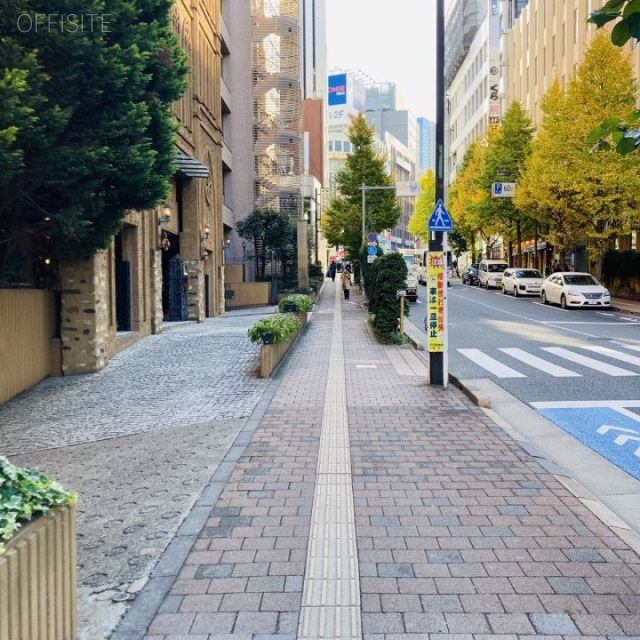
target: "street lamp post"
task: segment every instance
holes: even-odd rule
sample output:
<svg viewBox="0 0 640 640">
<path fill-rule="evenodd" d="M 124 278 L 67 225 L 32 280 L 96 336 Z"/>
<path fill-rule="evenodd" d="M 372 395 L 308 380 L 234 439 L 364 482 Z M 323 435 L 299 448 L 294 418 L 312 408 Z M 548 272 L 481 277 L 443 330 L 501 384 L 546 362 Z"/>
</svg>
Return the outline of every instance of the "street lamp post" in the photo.
<svg viewBox="0 0 640 640">
<path fill-rule="evenodd" d="M 435 130 L 436 162 L 435 201 L 444 201 L 444 112 L 445 99 L 444 66 L 444 26 L 445 22 L 444 9 L 444 0 L 437 0 L 436 11 L 436 122 Z M 446 363 L 443 352 L 429 351 L 428 368 L 428 384 L 433 385 L 441 385 L 446 387 L 448 375 L 446 368 Z M 446 247 L 445 232 L 439 231 L 430 232 L 429 247 L 429 252 L 441 252 L 445 255 Z M 445 323 L 446 325 L 446 298 L 445 300 Z M 447 329 L 445 325 L 445 341 Z"/>
</svg>

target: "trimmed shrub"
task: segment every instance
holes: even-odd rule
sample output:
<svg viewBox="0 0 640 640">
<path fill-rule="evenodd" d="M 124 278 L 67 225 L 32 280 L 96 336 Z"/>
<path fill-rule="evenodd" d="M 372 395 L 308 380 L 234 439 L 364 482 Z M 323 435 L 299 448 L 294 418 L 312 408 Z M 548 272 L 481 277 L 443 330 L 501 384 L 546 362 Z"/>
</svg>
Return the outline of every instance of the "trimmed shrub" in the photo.
<svg viewBox="0 0 640 640">
<path fill-rule="evenodd" d="M 387 337 L 397 332 L 400 315 L 400 301 L 396 296 L 397 290 L 406 288 L 406 283 L 408 271 L 407 265 L 402 255 L 398 253 L 390 253 L 379 257 L 374 264 L 374 277 L 373 310 L 371 306 L 371 299 L 369 309 L 374 315 L 373 326 L 381 337 Z M 405 316 L 409 311 L 409 305 L 405 303 Z"/>
</svg>

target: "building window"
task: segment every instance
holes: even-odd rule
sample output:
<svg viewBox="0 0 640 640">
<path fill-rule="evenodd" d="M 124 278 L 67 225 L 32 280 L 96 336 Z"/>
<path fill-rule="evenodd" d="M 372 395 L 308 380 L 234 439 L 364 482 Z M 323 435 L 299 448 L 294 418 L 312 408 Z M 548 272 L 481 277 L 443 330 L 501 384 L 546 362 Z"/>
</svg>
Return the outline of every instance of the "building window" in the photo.
<svg viewBox="0 0 640 640">
<path fill-rule="evenodd" d="M 351 145 L 350 141 L 345 141 L 344 144 L 344 151 L 347 153 L 351 153 L 352 149 L 351 150 Z"/>
<path fill-rule="evenodd" d="M 328 148 L 329 152 L 333 152 L 333 142 L 331 139 L 328 143 Z"/>
<path fill-rule="evenodd" d="M 335 151 L 337 152 L 341 152 L 342 150 L 342 141 L 340 140 L 336 140 L 335 143 Z"/>
</svg>

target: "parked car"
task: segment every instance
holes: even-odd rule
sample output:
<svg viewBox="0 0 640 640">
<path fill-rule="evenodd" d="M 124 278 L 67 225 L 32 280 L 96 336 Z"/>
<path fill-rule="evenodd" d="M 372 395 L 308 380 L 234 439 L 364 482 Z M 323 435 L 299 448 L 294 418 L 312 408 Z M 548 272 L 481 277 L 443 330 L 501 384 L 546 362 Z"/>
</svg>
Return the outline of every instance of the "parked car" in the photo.
<svg viewBox="0 0 640 640">
<path fill-rule="evenodd" d="M 427 283 L 427 269 L 426 265 L 424 266 L 420 266 L 418 269 L 417 279 L 419 284 L 424 285 L 428 284 Z"/>
<path fill-rule="evenodd" d="M 593 276 L 589 273 L 575 272 L 559 272 L 551 275 L 543 281 L 541 292 L 542 304 L 553 303 L 559 304 L 564 309 L 574 307 L 596 306 L 603 307 L 609 307 L 611 303 L 610 292 Z"/>
<path fill-rule="evenodd" d="M 537 269 L 521 268 L 510 268 L 503 271 L 502 282 L 502 291 L 505 295 L 510 293 L 517 297 L 520 295 L 540 295 L 543 278 L 542 274 Z"/>
<path fill-rule="evenodd" d="M 462 284 L 474 285 L 478 283 L 478 269 L 479 265 L 477 262 L 466 267 L 463 271 L 461 275 Z"/>
<path fill-rule="evenodd" d="M 408 270 L 406 282 L 407 282 L 406 291 L 406 295 L 407 299 L 411 302 L 416 302 L 418 297 L 418 293 L 417 286 L 418 280 L 417 273 L 418 275 L 417 267 L 411 265 Z"/>
<path fill-rule="evenodd" d="M 479 269 L 478 284 L 481 287 L 485 286 L 488 290 L 491 287 L 500 288 L 502 281 L 502 274 L 509 266 L 506 261 L 493 259 L 484 259 L 480 261 L 478 271 Z"/>
</svg>

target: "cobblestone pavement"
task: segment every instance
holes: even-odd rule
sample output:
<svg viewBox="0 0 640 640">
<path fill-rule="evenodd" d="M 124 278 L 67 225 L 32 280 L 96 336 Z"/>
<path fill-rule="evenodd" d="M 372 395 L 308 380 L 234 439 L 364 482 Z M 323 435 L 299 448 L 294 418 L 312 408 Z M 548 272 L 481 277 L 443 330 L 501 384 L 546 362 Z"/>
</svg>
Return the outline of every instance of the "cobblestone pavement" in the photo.
<svg viewBox="0 0 640 640">
<path fill-rule="evenodd" d="M 69 489 L 78 491 L 78 564 L 80 640 L 100 640 L 114 628 L 126 607 L 123 601 L 138 592 L 270 382 L 257 377 L 260 348 L 247 340 L 247 328 L 260 316 L 273 312 L 273 308 L 231 312 L 200 324 L 186 323 L 166 324 L 163 334 L 147 337 L 114 357 L 105 369 L 94 374 L 48 379 L 0 407 L 0 453 L 18 464 L 39 467 Z"/>
<path fill-rule="evenodd" d="M 163 574 L 169 586 L 149 616 L 140 615 L 146 587 L 116 630 L 115 640 L 293 640 L 300 637 L 364 640 L 476 640 L 499 637 L 504 640 L 542 636 L 551 639 L 586 637 L 596 640 L 640 637 L 640 558 L 635 552 L 517 442 L 456 388 L 429 387 L 409 361 L 419 357 L 405 348 L 379 345 L 372 337 L 356 295 L 349 302 L 326 295 L 283 369 L 272 399 L 236 459 L 216 499 L 209 501 L 207 515 L 177 571 Z M 346 398 L 354 513 L 334 513 L 330 491 L 319 501 L 316 485 L 328 482 L 316 473 L 326 413 L 335 397 L 323 391 L 331 384 L 328 346 L 333 338 L 332 304 L 342 304 Z M 301 633 L 300 609 L 316 607 L 318 622 L 329 609 L 335 613 L 335 635 Z M 340 566 L 330 563 L 341 544 L 347 518 L 355 521 L 357 556 Z M 305 600 L 309 573 L 318 569 L 328 586 L 318 596 L 330 605 Z M 313 568 L 307 562 L 318 549 L 324 549 L 327 565 Z M 340 605 L 346 602 L 358 611 L 354 618 L 340 619 Z M 316 523 L 326 522 L 323 538 L 309 539 Z M 345 473 L 336 465 L 328 475 Z"/>
</svg>

